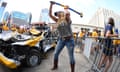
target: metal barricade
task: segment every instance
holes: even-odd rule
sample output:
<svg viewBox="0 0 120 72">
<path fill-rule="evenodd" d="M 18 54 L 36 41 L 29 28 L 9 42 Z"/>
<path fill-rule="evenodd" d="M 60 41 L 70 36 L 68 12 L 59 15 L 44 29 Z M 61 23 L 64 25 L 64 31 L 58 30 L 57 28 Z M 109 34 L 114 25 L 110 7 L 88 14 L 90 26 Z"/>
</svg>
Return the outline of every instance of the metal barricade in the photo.
<svg viewBox="0 0 120 72">
<path fill-rule="evenodd" d="M 91 62 L 91 69 L 87 71 L 90 72 L 103 72 L 105 67 L 105 63 L 103 63 L 101 69 L 98 68 L 98 64 L 100 63 L 103 53 L 103 49 L 105 48 L 105 43 L 104 43 L 106 38 L 101 37 L 97 38 L 98 40 L 98 42 L 97 47 L 99 48 L 94 49 L 94 53 L 92 54 L 91 55 L 91 50 L 94 40 L 93 42 L 94 38 L 92 37 L 86 37 L 85 40 L 84 52 L 83 53 L 88 60 L 90 64 Z M 109 72 L 120 72 L 120 56 L 116 55 L 113 55 L 113 61 L 111 66 L 108 71 Z M 120 40 L 120 38 L 110 38 L 113 40 Z M 113 46 L 112 44 L 111 47 L 113 47 Z M 111 48 L 113 49 L 115 48 Z"/>
<path fill-rule="evenodd" d="M 98 48 L 96 49 L 95 50 L 93 55 L 90 55 L 91 65 L 92 63 L 91 70 L 97 72 L 102 72 L 102 71 L 98 69 L 98 65 L 100 61 L 102 56 L 102 52 L 104 47 L 104 39 L 101 38 L 97 41 L 99 41 L 98 44 Z M 91 46 L 92 46 L 92 45 L 91 44 Z M 91 58 L 92 58 L 92 59 L 91 60 Z"/>
<path fill-rule="evenodd" d="M 77 37 L 75 40 L 75 47 L 78 51 L 79 49 L 78 53 L 80 51 L 82 54 L 84 47 L 84 38 L 82 37 Z"/>
</svg>

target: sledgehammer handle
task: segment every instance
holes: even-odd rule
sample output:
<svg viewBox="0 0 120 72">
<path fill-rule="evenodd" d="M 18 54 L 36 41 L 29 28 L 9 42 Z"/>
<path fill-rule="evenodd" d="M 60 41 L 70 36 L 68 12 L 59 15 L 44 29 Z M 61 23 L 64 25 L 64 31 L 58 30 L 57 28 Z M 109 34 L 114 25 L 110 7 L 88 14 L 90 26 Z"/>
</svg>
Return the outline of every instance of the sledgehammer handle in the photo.
<svg viewBox="0 0 120 72">
<path fill-rule="evenodd" d="M 79 15 L 81 16 L 79 17 L 83 17 L 83 13 L 81 13 L 71 8 L 67 8 L 70 10 L 78 14 Z"/>
<path fill-rule="evenodd" d="M 69 7 L 68 9 L 78 14 L 79 15 L 81 16 L 79 17 L 83 17 L 83 13 L 81 13 Z M 65 7 L 65 5 L 58 3 L 54 1 L 50 1 L 50 2 L 60 6 Z"/>
</svg>

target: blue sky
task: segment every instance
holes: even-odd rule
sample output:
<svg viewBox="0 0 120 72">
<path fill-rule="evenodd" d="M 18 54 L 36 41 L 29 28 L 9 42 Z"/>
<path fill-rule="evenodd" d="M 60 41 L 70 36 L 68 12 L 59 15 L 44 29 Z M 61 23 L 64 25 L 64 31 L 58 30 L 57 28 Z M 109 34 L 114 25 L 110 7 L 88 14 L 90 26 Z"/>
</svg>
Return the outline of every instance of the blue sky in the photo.
<svg viewBox="0 0 120 72">
<path fill-rule="evenodd" d="M 90 19 L 97 10 L 98 8 L 103 7 L 101 8 L 106 8 L 112 10 L 117 13 L 120 14 L 119 3 L 120 5 L 120 0 L 52 0 L 54 1 L 65 4 L 66 5 L 67 5 L 72 8 L 80 12 L 83 12 L 83 18 L 79 18 L 81 17 L 76 14 L 70 11 L 71 13 L 71 17 L 73 21 L 73 23 L 78 23 L 87 24 Z M 9 11 L 15 10 L 23 12 L 31 12 L 33 15 L 33 20 L 31 21 L 35 22 L 33 21 L 38 21 L 40 16 L 40 13 L 41 9 L 45 8 L 49 8 L 49 3 L 50 5 L 49 1 L 51 0 L 3 0 L 5 1 L 9 2 L 8 3 L 6 10 Z M 53 12 L 54 11 L 63 10 L 63 8 L 59 6 L 56 6 L 55 4 Z M 52 20 L 49 21 L 53 22 Z"/>
<path fill-rule="evenodd" d="M 120 4 L 120 0 L 96 0 L 96 5 L 109 9 L 115 11 L 115 12 L 120 14 L 120 9 L 119 8 Z"/>
</svg>

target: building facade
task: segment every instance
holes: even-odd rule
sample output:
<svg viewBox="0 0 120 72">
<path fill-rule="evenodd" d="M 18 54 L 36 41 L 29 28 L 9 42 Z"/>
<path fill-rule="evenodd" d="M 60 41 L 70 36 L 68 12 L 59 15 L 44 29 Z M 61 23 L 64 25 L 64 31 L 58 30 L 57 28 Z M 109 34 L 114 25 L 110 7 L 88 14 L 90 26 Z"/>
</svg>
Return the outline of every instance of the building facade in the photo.
<svg viewBox="0 0 120 72">
<path fill-rule="evenodd" d="M 107 25 L 108 19 L 110 17 L 114 18 L 115 22 L 115 27 L 120 27 L 120 15 L 119 15 L 116 13 L 114 11 L 103 8 L 99 8 L 96 12 L 91 19 L 88 24 L 93 25 L 99 27 L 104 27 L 105 25 L 106 23 Z"/>
<path fill-rule="evenodd" d="M 72 31 L 76 33 L 76 32 L 80 32 L 82 28 L 83 29 L 88 31 L 91 32 L 92 32 L 94 28 L 95 30 L 97 28 L 99 31 L 103 31 L 105 29 L 102 27 L 95 26 L 91 25 L 81 24 L 72 24 L 71 28 L 72 26 Z"/>
<path fill-rule="evenodd" d="M 89 31 L 90 32 L 94 31 L 92 30 L 95 29 L 97 28 L 100 32 L 101 30 L 101 32 L 105 29 L 103 27 L 91 26 L 92 25 L 80 24 L 74 24 L 74 22 L 71 26 L 73 32 L 76 33 L 81 31 L 81 28 Z M 56 30 L 57 26 L 55 23 L 51 23 L 47 24 L 53 29 L 51 30 Z"/>
<path fill-rule="evenodd" d="M 49 10 L 46 8 L 45 8 L 41 10 L 39 21 L 49 23 L 49 18 L 50 20 L 49 14 L 48 16 Z"/>
<path fill-rule="evenodd" d="M 0 8 L 0 23 L 5 9 L 7 5 L 7 2 L 2 2 L 1 0 L 0 5 L 1 5 Z"/>
</svg>

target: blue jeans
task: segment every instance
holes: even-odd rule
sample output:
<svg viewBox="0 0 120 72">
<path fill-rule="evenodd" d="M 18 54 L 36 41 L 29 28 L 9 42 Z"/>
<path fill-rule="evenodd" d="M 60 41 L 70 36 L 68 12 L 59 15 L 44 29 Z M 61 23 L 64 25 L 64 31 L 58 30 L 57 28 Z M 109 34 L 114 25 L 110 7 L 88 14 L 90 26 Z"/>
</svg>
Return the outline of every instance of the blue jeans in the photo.
<svg viewBox="0 0 120 72">
<path fill-rule="evenodd" d="M 68 40 L 64 40 L 60 38 L 58 41 L 55 52 L 54 56 L 54 60 L 58 60 L 59 55 L 64 47 L 66 44 L 66 46 L 68 50 L 69 57 L 70 61 L 70 64 L 75 64 L 74 53 L 74 39 L 72 38 Z"/>
</svg>

